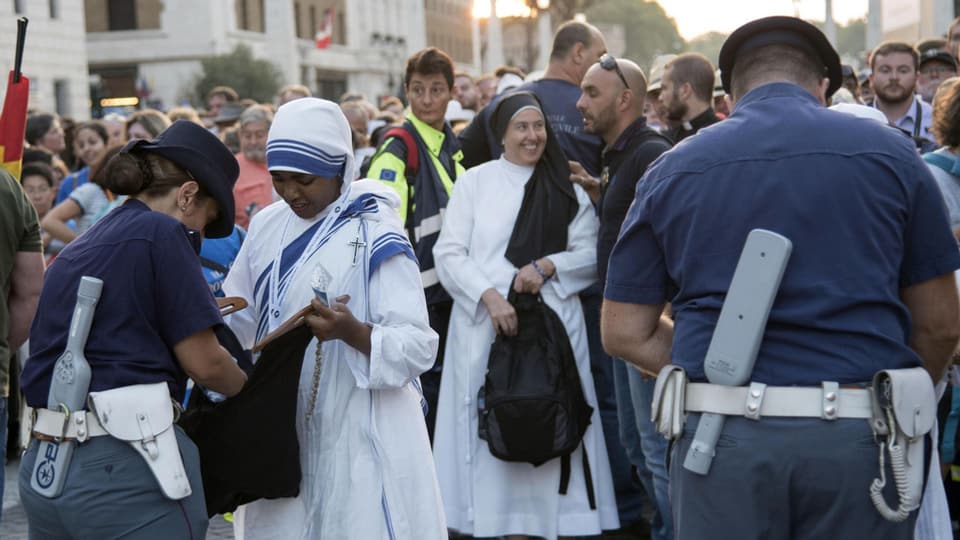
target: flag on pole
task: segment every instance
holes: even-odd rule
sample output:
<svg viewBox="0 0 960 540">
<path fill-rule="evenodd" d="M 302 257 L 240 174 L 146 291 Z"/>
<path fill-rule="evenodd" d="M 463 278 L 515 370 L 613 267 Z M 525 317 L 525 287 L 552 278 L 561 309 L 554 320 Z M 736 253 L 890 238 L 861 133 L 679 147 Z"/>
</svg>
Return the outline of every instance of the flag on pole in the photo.
<svg viewBox="0 0 960 540">
<path fill-rule="evenodd" d="M 29 79 L 21 74 L 21 66 L 27 22 L 26 17 L 21 17 L 18 21 L 18 29 L 15 61 L 14 68 L 9 74 L 7 87 L 2 109 L 0 113 L 0 165 L 18 179 L 20 178 L 21 166 L 24 143 L 25 128 L 29 97 Z"/>
<path fill-rule="evenodd" d="M 334 13 L 334 8 L 328 8 L 325 10 L 323 23 L 320 29 L 315 36 L 315 40 L 316 48 L 321 49 L 327 48 L 332 43 L 332 36 Z"/>
</svg>

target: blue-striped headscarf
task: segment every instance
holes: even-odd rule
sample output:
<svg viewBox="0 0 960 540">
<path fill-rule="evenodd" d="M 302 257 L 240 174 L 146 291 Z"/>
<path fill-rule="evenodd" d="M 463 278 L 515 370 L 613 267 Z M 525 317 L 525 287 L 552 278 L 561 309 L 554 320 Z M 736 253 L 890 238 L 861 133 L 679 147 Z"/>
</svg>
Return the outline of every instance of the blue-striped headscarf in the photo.
<svg viewBox="0 0 960 540">
<path fill-rule="evenodd" d="M 340 177 L 342 183 L 347 176 L 344 171 L 354 171 L 351 129 L 339 106 L 333 102 L 316 98 L 301 98 L 282 105 L 278 110 L 269 131 L 267 146 L 267 166 L 269 171 L 291 171 L 329 178 Z"/>
</svg>

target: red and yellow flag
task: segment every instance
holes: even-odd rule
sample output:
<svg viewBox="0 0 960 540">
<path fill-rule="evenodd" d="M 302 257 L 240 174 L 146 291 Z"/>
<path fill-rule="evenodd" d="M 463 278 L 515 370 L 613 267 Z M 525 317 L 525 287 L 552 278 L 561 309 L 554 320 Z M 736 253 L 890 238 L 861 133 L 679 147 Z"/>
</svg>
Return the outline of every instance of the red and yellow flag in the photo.
<svg viewBox="0 0 960 540">
<path fill-rule="evenodd" d="M 15 82 L 15 74 L 12 70 L 9 74 L 7 88 L 2 110 L 0 114 L 0 165 L 18 179 L 20 178 L 21 166 L 24 144 L 25 128 L 29 97 L 29 79 L 22 75 Z"/>
</svg>

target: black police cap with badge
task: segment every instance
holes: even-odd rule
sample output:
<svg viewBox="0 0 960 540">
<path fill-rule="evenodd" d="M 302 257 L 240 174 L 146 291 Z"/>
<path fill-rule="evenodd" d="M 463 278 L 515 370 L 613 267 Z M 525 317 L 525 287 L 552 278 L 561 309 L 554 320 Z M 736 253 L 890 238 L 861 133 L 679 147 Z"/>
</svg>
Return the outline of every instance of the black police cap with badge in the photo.
<svg viewBox="0 0 960 540">
<path fill-rule="evenodd" d="M 239 166 L 235 157 L 217 137 L 201 126 L 186 120 L 178 120 L 152 140 L 138 140 L 127 143 L 120 152 L 152 152 L 170 160 L 183 169 L 216 201 L 218 208 L 217 217 L 205 228 L 205 236 L 209 238 L 220 238 L 232 235 L 234 223 L 234 206 L 233 189 L 239 174 Z"/>
<path fill-rule="evenodd" d="M 795 17 L 773 16 L 752 21 L 735 30 L 724 43 L 719 56 L 719 65 L 721 72 L 721 80 L 725 91 L 731 94 L 731 84 L 732 72 L 738 56 L 746 52 L 768 45 L 785 45 L 795 47 L 810 53 L 822 63 L 825 77 L 830 81 L 826 93 L 827 99 L 841 87 L 843 78 L 839 55 L 822 32 L 812 24 Z"/>
</svg>

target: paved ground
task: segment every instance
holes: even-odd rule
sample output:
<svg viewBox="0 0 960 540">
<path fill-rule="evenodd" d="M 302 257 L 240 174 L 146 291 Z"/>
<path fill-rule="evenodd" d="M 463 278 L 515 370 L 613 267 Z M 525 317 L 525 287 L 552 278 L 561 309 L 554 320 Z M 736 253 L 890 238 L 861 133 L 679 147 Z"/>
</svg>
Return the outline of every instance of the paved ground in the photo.
<svg viewBox="0 0 960 540">
<path fill-rule="evenodd" d="M 10 461 L 5 468 L 4 488 L 2 506 L 3 510 L 0 519 L 0 539 L 7 540 L 27 540 L 27 522 L 25 514 L 19 500 L 19 492 L 17 484 L 19 461 Z M 224 521 L 222 517 L 218 516 L 211 521 L 206 540 L 233 540 L 232 525 Z"/>
</svg>

